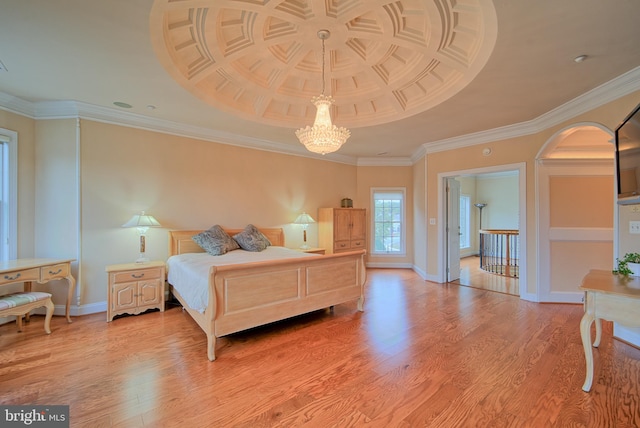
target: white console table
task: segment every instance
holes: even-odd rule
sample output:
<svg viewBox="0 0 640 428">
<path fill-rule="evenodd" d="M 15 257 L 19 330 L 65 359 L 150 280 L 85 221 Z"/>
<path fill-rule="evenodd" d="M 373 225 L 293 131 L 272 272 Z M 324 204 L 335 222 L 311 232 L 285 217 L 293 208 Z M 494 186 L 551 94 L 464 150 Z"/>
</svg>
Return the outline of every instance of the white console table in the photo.
<svg viewBox="0 0 640 428">
<path fill-rule="evenodd" d="M 629 327 L 640 327 L 640 277 L 630 277 L 614 274 L 610 271 L 600 270 L 591 270 L 584 278 L 580 287 L 585 293 L 584 308 L 585 312 L 580 324 L 580 329 L 586 360 L 586 378 L 582 389 L 587 392 L 591 389 L 593 378 L 593 352 L 592 347 L 599 347 L 602 332 L 601 319 L 617 322 L 621 325 Z M 591 324 L 596 321 L 596 336 L 592 346 L 591 337 Z"/>
</svg>

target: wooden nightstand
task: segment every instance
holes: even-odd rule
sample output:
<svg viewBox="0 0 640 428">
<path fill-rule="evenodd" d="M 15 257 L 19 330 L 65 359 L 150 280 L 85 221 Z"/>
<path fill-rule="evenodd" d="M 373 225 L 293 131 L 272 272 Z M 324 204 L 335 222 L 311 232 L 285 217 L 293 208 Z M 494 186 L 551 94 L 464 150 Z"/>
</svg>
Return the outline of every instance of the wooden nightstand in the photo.
<svg viewBox="0 0 640 428">
<path fill-rule="evenodd" d="M 302 252 L 309 253 L 313 253 L 318 254 L 325 255 L 325 249 L 323 248 L 311 248 L 307 249 L 296 249 Z"/>
<path fill-rule="evenodd" d="M 131 314 L 138 314 L 152 308 L 158 308 L 162 313 L 164 309 L 165 299 L 164 293 L 165 285 L 165 263 L 161 261 L 152 261 L 147 263 L 134 263 L 110 265 L 105 268 L 108 273 L 108 295 L 107 322 L 112 321 L 114 316 L 126 313 Z"/>
</svg>

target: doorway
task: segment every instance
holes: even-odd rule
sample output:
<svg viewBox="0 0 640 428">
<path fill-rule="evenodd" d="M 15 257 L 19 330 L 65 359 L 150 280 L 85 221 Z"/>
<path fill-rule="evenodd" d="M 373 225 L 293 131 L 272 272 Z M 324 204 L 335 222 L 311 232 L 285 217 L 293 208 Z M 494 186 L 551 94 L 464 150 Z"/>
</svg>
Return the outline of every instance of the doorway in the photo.
<svg viewBox="0 0 640 428">
<path fill-rule="evenodd" d="M 444 173 L 439 175 L 441 182 L 441 202 L 443 223 L 439 241 L 440 254 L 444 255 L 441 263 L 444 282 L 457 283 L 461 285 L 497 291 L 522 297 L 526 294 L 526 229 L 519 226 L 526 224 L 525 202 L 526 198 L 525 175 L 526 167 L 524 163 Z M 516 229 L 519 233 L 519 249 L 518 254 L 519 278 L 508 277 L 480 270 L 479 245 L 479 231 L 481 227 L 485 229 Z M 460 216 L 460 197 L 469 197 L 470 205 L 467 214 L 470 220 L 468 248 L 461 248 L 460 244 L 464 234 L 459 226 L 465 221 Z M 482 225 L 478 224 L 482 212 Z"/>
</svg>

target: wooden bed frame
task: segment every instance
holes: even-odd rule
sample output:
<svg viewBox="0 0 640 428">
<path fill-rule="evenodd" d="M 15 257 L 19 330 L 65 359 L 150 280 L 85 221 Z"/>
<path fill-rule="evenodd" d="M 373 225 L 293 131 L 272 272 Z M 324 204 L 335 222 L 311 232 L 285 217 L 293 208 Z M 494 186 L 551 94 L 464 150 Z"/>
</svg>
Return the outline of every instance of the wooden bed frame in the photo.
<svg viewBox="0 0 640 428">
<path fill-rule="evenodd" d="M 201 313 L 189 307 L 177 290 L 170 285 L 171 292 L 203 330 L 207 337 L 208 359 L 215 360 L 216 338 L 226 335 L 358 299 L 358 310 L 363 311 L 366 274 L 364 262 L 365 249 L 337 254 L 212 267 L 209 273 L 209 301 L 205 312 Z M 204 251 L 190 238 L 202 230 L 169 231 L 169 256 Z M 275 246 L 284 246 L 284 234 L 282 229 L 260 229 Z M 226 229 L 231 237 L 242 230 Z"/>
</svg>

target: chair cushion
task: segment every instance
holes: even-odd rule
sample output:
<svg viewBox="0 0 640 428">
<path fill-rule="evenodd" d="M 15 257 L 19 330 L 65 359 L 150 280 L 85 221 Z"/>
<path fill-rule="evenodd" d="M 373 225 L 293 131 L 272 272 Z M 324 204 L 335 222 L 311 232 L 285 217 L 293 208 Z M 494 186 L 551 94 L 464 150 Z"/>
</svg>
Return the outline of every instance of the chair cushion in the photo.
<svg viewBox="0 0 640 428">
<path fill-rule="evenodd" d="M 8 309 L 42 300 L 46 300 L 52 297 L 51 293 L 41 292 L 18 292 L 0 296 L 0 310 Z"/>
</svg>

